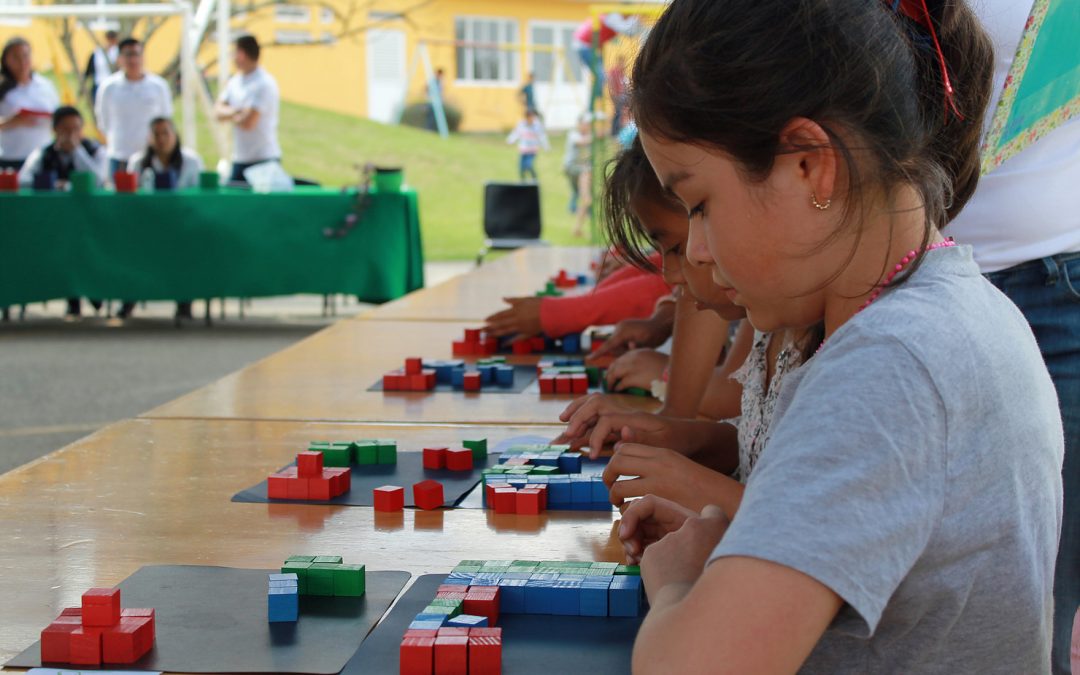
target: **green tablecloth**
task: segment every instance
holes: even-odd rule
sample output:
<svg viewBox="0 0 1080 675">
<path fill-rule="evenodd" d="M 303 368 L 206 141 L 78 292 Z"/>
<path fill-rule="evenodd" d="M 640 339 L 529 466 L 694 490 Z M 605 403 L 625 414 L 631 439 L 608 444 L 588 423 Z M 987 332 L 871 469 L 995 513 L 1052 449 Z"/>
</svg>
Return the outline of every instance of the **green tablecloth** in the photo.
<svg viewBox="0 0 1080 675">
<path fill-rule="evenodd" d="M 302 293 L 348 293 L 370 302 L 385 302 L 423 286 L 423 266 L 416 193 L 408 190 L 398 194 L 376 194 L 361 221 L 343 238 L 326 238 L 323 229 L 339 227 L 355 203 L 355 193 L 301 187 L 291 193 L 261 194 L 232 190 L 134 194 L 0 193 L 0 307 L 75 296 L 109 299 L 168 300 L 220 297 L 253 297 Z"/>
</svg>

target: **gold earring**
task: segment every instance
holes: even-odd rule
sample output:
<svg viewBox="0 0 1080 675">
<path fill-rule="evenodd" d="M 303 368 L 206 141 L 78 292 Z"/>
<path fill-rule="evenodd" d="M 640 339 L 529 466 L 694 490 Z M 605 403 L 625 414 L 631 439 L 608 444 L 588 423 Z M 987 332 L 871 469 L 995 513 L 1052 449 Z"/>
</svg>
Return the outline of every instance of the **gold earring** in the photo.
<svg viewBox="0 0 1080 675">
<path fill-rule="evenodd" d="M 816 193 L 812 192 L 811 196 L 811 200 L 814 207 L 820 211 L 824 211 L 831 207 L 832 200 L 827 198 L 824 204 L 818 202 L 816 197 Z"/>
</svg>

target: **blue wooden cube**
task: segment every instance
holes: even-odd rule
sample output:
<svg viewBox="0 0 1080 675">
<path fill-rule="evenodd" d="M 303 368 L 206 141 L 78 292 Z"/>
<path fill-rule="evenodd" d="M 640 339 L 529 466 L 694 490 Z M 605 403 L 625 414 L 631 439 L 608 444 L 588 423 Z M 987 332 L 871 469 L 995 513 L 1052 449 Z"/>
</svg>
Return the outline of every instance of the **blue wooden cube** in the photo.
<svg viewBox="0 0 1080 675">
<path fill-rule="evenodd" d="M 553 580 L 541 579 L 529 579 L 524 587 L 525 593 L 525 613 L 530 614 L 551 614 L 552 604 L 552 590 Z"/>
<path fill-rule="evenodd" d="M 579 353 L 581 350 L 581 334 L 570 334 L 572 335 L 567 335 L 562 338 L 562 348 L 564 353 L 573 354 Z"/>
<path fill-rule="evenodd" d="M 593 502 L 592 495 L 592 482 L 590 477 L 577 474 L 571 475 L 570 485 L 571 487 L 571 503 L 575 506 L 583 506 L 588 505 Z"/>
<path fill-rule="evenodd" d="M 495 368 L 496 383 L 502 387 L 510 387 L 514 386 L 515 371 L 513 366 L 500 365 Z"/>
<path fill-rule="evenodd" d="M 591 484 L 591 495 L 593 503 L 608 505 L 610 504 L 610 497 L 608 487 L 603 481 L 601 476 L 595 475 Z"/>
<path fill-rule="evenodd" d="M 573 616 L 580 615 L 580 598 L 582 579 L 564 577 L 554 581 L 551 596 L 551 613 L 555 615 L 562 615 Z"/>
<path fill-rule="evenodd" d="M 454 389 L 463 389 L 464 385 L 465 367 L 457 367 L 452 369 L 451 376 L 451 383 Z"/>
<path fill-rule="evenodd" d="M 273 587 L 268 589 L 268 622 L 294 622 L 298 621 L 299 605 L 299 596 L 297 587 Z"/>
<path fill-rule="evenodd" d="M 582 454 L 575 452 L 569 452 L 560 454 L 556 461 L 556 464 L 560 470 L 567 474 L 576 474 L 581 473 L 582 465 Z"/>
<path fill-rule="evenodd" d="M 641 577 L 634 575 L 617 575 L 611 578 L 608 599 L 610 616 L 634 617 L 640 615 L 642 590 Z"/>
<path fill-rule="evenodd" d="M 437 623 L 440 627 L 447 624 L 449 616 L 448 614 L 440 613 L 423 613 L 416 615 L 413 622 L 424 622 Z"/>
<path fill-rule="evenodd" d="M 515 575 L 514 578 L 507 578 L 511 575 L 506 575 L 499 581 L 500 612 L 504 614 L 521 614 L 525 613 L 525 589 L 529 575 L 525 575 L 525 579 L 518 578 L 516 573 L 510 573 Z"/>
<path fill-rule="evenodd" d="M 417 621 L 415 620 L 409 624 L 409 630 L 437 630 L 442 627 L 441 623 L 434 621 Z"/>
<path fill-rule="evenodd" d="M 556 507 L 569 507 L 572 503 L 572 490 L 570 480 L 565 476 L 550 476 L 548 484 L 548 502 L 549 508 Z"/>
<path fill-rule="evenodd" d="M 465 628 L 484 627 L 488 627 L 488 619 L 484 616 L 479 616 L 463 614 L 452 618 L 446 623 L 446 627 L 460 627 Z"/>
<path fill-rule="evenodd" d="M 489 365 L 482 365 L 477 367 L 477 371 L 480 373 L 482 385 L 490 385 L 494 383 L 495 379 L 495 366 Z"/>
<path fill-rule="evenodd" d="M 609 578 L 605 577 L 600 578 L 592 577 L 583 582 L 580 591 L 579 612 L 581 616 L 608 616 Z"/>
</svg>

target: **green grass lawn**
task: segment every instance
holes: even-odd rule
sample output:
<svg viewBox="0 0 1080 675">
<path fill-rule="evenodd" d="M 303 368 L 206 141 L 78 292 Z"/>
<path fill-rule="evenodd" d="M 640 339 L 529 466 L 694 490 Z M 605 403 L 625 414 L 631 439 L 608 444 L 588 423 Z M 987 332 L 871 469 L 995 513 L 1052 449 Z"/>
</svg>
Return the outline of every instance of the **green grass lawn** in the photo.
<svg viewBox="0 0 1080 675">
<path fill-rule="evenodd" d="M 482 243 L 483 184 L 487 181 L 516 181 L 518 156 L 515 147 L 505 143 L 505 135 L 456 135 L 444 140 L 435 134 L 409 127 L 384 125 L 363 119 L 283 102 L 279 132 L 282 145 L 284 167 L 293 175 L 314 179 L 331 188 L 356 183 L 359 177 L 354 165 L 370 162 L 386 166 L 404 166 L 405 183 L 418 191 L 425 260 L 453 260 L 474 258 Z M 552 149 L 536 159 L 541 186 L 543 237 L 555 245 L 582 245 L 586 241 L 572 237 L 573 217 L 568 211 L 569 184 L 561 169 L 565 134 L 559 133 L 550 139 Z M 218 156 L 204 119 L 200 118 L 199 149 L 208 167 L 215 166 Z"/>
</svg>

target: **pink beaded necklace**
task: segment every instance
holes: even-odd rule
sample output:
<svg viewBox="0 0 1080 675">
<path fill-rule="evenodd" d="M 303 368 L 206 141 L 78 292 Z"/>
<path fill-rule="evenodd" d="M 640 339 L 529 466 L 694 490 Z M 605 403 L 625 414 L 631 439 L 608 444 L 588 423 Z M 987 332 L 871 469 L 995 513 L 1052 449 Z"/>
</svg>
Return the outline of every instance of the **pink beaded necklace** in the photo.
<svg viewBox="0 0 1080 675">
<path fill-rule="evenodd" d="M 881 294 L 906 267 L 918 257 L 919 253 L 915 250 L 910 250 L 890 272 L 881 285 L 877 287 L 864 303 L 859 308 L 856 312 L 857 314 L 865 309 L 875 301 Z M 941 241 L 926 246 L 923 251 L 924 254 L 936 249 L 952 247 L 956 246 L 956 242 L 952 238 L 948 238 Z M 815 356 L 823 348 L 827 340 L 827 337 L 819 346 L 815 352 Z"/>
</svg>

